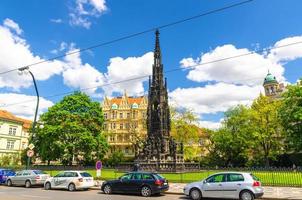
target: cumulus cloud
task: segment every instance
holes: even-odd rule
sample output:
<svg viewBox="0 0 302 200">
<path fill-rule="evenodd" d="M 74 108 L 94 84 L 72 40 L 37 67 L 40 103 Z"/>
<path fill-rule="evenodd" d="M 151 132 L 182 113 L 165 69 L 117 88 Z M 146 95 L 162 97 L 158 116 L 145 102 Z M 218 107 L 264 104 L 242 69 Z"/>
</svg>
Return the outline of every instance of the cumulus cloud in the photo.
<svg viewBox="0 0 302 200">
<path fill-rule="evenodd" d="M 145 93 L 144 92 L 143 82 L 148 79 L 148 75 L 152 75 L 153 53 L 149 52 L 140 57 L 130 57 L 126 58 L 116 57 L 110 59 L 109 67 L 107 65 L 107 72 L 105 76 L 107 80 L 107 83 L 112 83 L 144 76 L 143 78 L 125 82 L 107 86 L 103 88 L 106 92 L 106 94 L 110 95 L 115 92 L 123 93 L 125 89 L 130 95 Z"/>
<path fill-rule="evenodd" d="M 214 62 L 212 61 L 220 60 L 225 58 L 237 56 L 251 53 L 251 51 L 245 48 L 239 49 L 233 45 L 229 44 L 228 45 L 218 46 L 214 50 L 201 55 L 200 57 L 195 59 L 191 58 L 185 58 L 180 61 L 183 68 L 187 68 L 192 67 L 189 71 L 187 78 L 190 80 L 198 82 L 212 81 L 229 83 L 250 85 L 250 86 L 262 84 L 264 76 L 266 75 L 268 70 L 276 76 L 279 81 L 284 81 L 285 79 L 283 75 L 284 74 L 284 70 L 283 66 L 279 63 L 273 61 L 264 55 L 256 53 L 245 56 L 239 57 L 218 62 Z"/>
<path fill-rule="evenodd" d="M 91 18 L 93 17 L 97 18 L 98 17 L 107 10 L 106 4 L 105 0 L 76 0 L 75 4 L 75 8 L 70 9 L 73 11 L 69 14 L 70 19 L 69 21 L 70 25 L 75 26 L 80 26 L 89 29 L 91 25 Z"/>
<path fill-rule="evenodd" d="M 63 23 L 63 20 L 59 18 L 57 19 L 50 19 L 50 22 L 57 23 L 58 24 Z"/>
<path fill-rule="evenodd" d="M 29 64 L 44 61 L 44 59 L 38 56 L 31 52 L 30 47 L 26 40 L 19 36 L 17 32 L 21 33 L 22 31 L 17 23 L 10 19 L 6 19 L 2 25 L 0 25 L 0 46 L 5 48 L 0 48 L 0 68 L 2 72 L 14 69 L 19 67 L 23 67 L 25 64 Z M 16 90 L 23 87 L 25 88 L 31 86 L 32 81 L 30 76 L 19 76 L 17 71 L 15 71 L 10 73 L 0 76 L 0 88 L 4 87 L 9 88 Z M 58 60 L 50 61 L 43 63 L 38 66 L 32 68 L 32 72 L 36 74 L 37 80 L 47 80 L 52 76 L 56 74 L 60 74 L 63 69 L 63 63 Z"/>
<path fill-rule="evenodd" d="M 34 115 L 36 106 L 36 96 L 32 96 L 23 94 L 11 93 L 0 93 L 0 109 L 7 110 L 20 117 L 23 117 L 32 120 L 34 119 Z M 49 107 L 53 105 L 53 102 L 41 97 L 40 100 L 38 114 L 39 112 L 39 115 L 46 111 Z"/>
<path fill-rule="evenodd" d="M 218 112 L 223 112 L 230 108 L 239 104 L 249 105 L 253 99 L 254 99 L 259 95 L 262 90 L 262 86 L 257 86 L 237 85 L 225 83 L 219 83 L 211 85 L 206 85 L 205 87 L 185 88 L 178 88 L 171 92 L 169 95 L 171 103 L 179 107 L 188 109 L 193 111 L 198 114 L 214 114 Z"/>
<path fill-rule="evenodd" d="M 93 95 L 98 95 L 94 93 L 97 91 L 98 87 L 102 85 L 104 82 L 104 78 L 103 74 L 96 69 L 94 67 L 87 63 L 83 64 L 79 54 L 70 54 L 72 55 L 67 55 L 65 58 L 66 63 L 65 65 L 65 69 L 63 73 L 64 84 L 70 87 L 80 89 L 84 89 L 91 88 L 91 89 L 83 91 L 88 94 Z M 78 49 L 74 49 L 70 51 L 78 51 Z"/>
<path fill-rule="evenodd" d="M 207 121 L 199 121 L 199 125 L 204 128 L 206 128 L 214 130 L 219 129 L 221 126 L 221 119 L 219 122 Z"/>
</svg>

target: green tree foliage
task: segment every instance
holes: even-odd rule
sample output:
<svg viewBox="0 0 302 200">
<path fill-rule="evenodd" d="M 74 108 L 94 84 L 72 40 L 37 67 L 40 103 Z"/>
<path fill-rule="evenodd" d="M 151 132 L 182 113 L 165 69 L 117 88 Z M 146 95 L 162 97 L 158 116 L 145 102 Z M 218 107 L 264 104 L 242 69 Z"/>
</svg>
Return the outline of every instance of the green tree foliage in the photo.
<svg viewBox="0 0 302 200">
<path fill-rule="evenodd" d="M 290 147 L 298 152 L 301 152 L 302 148 L 302 78 L 299 84 L 295 85 L 291 85 L 287 87 L 287 91 L 282 95 L 283 99 L 282 104 L 279 110 L 279 114 L 281 119 L 282 124 L 286 132 L 287 139 Z"/>
<path fill-rule="evenodd" d="M 189 110 L 177 111 L 173 108 L 171 108 L 171 134 L 175 139 L 178 142 L 182 142 L 184 145 L 184 156 L 185 160 L 191 160 L 195 159 L 199 154 L 200 156 L 200 151 L 201 151 L 198 146 L 193 146 L 195 145 L 193 144 L 198 145 L 199 141 L 199 134 L 201 130 L 200 129 L 196 124 L 198 123 L 198 118 L 194 114 L 193 112 Z"/>
<path fill-rule="evenodd" d="M 275 100 L 265 96 L 261 95 L 256 99 L 255 99 L 251 107 L 251 115 L 250 124 L 252 132 L 249 133 L 253 136 L 251 146 L 253 151 L 252 156 L 254 161 L 254 164 L 258 164 L 268 166 L 270 165 L 270 160 L 274 160 L 282 153 L 284 145 L 284 138 L 283 129 L 280 121 L 278 117 L 278 110 L 281 104 L 281 100 Z"/>
<path fill-rule="evenodd" d="M 251 128 L 249 123 L 250 111 L 244 106 L 240 105 L 228 110 L 225 114 L 225 118 L 223 122 L 222 126 L 219 130 L 210 132 L 210 139 L 209 156 L 211 160 L 210 162 L 212 165 L 223 166 L 234 166 L 232 167 L 244 166 L 248 159 L 248 153 L 249 147 L 251 140 L 251 135 L 247 133 L 249 133 Z"/>
<path fill-rule="evenodd" d="M 108 165 L 114 167 L 124 161 L 124 153 L 120 150 L 116 150 L 118 151 L 114 151 L 111 155 L 110 153 L 107 163 Z"/>
<path fill-rule="evenodd" d="M 99 102 L 94 102 L 86 95 L 77 91 L 74 94 L 64 97 L 62 101 L 49 108 L 48 112 L 41 115 L 39 122 L 36 133 L 32 138 L 32 142 L 35 146 L 35 149 L 43 161 L 60 161 L 66 165 L 71 165 L 73 159 L 80 161 L 85 164 L 91 163 L 94 160 L 103 158 L 108 149 L 108 145 L 106 139 L 102 133 L 103 129 L 103 121 L 104 123 L 103 114 Z"/>
</svg>

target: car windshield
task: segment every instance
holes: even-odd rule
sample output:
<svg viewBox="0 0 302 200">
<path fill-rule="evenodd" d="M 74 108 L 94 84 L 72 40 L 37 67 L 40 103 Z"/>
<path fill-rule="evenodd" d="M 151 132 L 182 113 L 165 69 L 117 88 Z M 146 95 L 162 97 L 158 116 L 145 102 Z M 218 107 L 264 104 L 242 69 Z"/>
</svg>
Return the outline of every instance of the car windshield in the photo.
<svg viewBox="0 0 302 200">
<path fill-rule="evenodd" d="M 253 180 L 258 181 L 260 181 L 258 180 L 260 179 L 253 174 L 249 174 L 252 176 Z"/>
<path fill-rule="evenodd" d="M 36 175 L 47 174 L 46 172 L 39 170 L 35 170 L 33 171 Z"/>
<path fill-rule="evenodd" d="M 164 177 L 159 174 L 153 174 L 156 178 L 157 179 L 166 179 Z"/>
<path fill-rule="evenodd" d="M 81 172 L 80 175 L 83 177 L 92 177 L 89 173 L 85 172 Z"/>
</svg>

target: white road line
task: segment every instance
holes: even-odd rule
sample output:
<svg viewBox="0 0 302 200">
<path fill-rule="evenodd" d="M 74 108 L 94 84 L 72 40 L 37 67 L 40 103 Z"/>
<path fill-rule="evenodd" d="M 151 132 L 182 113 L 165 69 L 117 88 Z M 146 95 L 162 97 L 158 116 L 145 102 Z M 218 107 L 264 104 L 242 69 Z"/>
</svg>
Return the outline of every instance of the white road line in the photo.
<svg viewBox="0 0 302 200">
<path fill-rule="evenodd" d="M 37 198 L 46 199 L 50 199 L 50 197 L 41 196 L 27 195 L 20 195 L 24 197 Z"/>
</svg>

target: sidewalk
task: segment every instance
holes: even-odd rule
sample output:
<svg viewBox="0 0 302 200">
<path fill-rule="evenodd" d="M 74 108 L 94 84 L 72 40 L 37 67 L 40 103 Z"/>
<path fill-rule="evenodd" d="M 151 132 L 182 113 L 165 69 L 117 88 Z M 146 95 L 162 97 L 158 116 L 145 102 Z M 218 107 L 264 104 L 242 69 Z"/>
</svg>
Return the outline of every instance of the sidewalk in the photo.
<svg viewBox="0 0 302 200">
<path fill-rule="evenodd" d="M 262 199 L 280 199 L 302 200 L 302 188 L 286 187 L 269 187 L 267 186 L 262 188 L 264 188 L 264 197 L 263 195 Z M 183 189 L 186 184 L 182 183 L 169 183 L 170 189 L 165 193 L 174 194 L 183 195 Z M 92 189 L 97 189 L 99 190 L 101 185 L 103 181 L 95 181 L 95 185 L 97 185 Z"/>
</svg>

